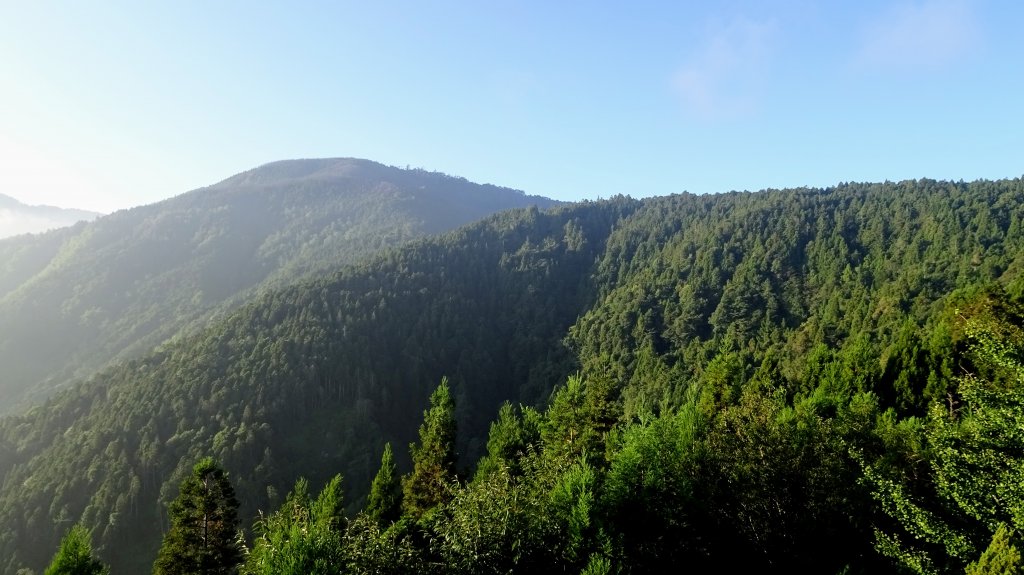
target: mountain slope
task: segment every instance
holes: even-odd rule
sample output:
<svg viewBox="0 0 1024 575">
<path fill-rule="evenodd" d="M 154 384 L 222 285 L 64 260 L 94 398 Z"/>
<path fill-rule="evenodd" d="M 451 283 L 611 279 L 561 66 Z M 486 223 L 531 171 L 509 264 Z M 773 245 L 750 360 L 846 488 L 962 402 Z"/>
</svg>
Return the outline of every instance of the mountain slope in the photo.
<svg viewBox="0 0 1024 575">
<path fill-rule="evenodd" d="M 922 181 L 876 185 L 853 184 L 829 189 L 657 198 L 637 202 L 622 198 L 543 211 L 516 210 L 377 256 L 325 278 L 270 292 L 201 331 L 142 359 L 111 368 L 25 414 L 0 420 L 0 550 L 7 572 L 45 562 L 67 521 L 81 520 L 93 530 L 103 558 L 125 571 L 144 571 L 153 560 L 161 519 L 180 479 L 199 456 L 210 454 L 224 462 L 238 487 L 245 519 L 276 504 L 297 476 L 306 476 L 315 487 L 340 470 L 354 505 L 365 492 L 385 439 L 400 447 L 412 439 L 429 391 L 447 374 L 456 397 L 462 467 L 472 466 L 497 406 L 505 399 L 541 403 L 553 385 L 575 369 L 621 393 L 626 420 L 678 406 L 687 394 L 696 394 L 709 412 L 732 404 L 742 389 L 764 384 L 773 398 L 812 397 L 821 388 L 840 398 L 866 391 L 905 414 L 920 413 L 923 400 L 945 396 L 952 369 L 960 364 L 959 335 L 948 326 L 963 290 L 996 283 L 1018 297 L 1024 289 L 1024 181 L 964 183 Z M 756 522 L 721 526 L 766 558 L 783 559 L 796 548 L 784 529 L 770 528 L 778 513 L 759 507 L 763 491 L 750 491 L 729 503 Z M 792 509 L 785 515 L 825 542 L 831 532 Z M 802 493 L 780 480 L 769 485 L 798 503 Z"/>
<path fill-rule="evenodd" d="M 574 325 L 570 339 L 584 366 L 594 372 L 609 370 L 627 384 L 625 391 L 635 413 L 683 392 L 689 382 L 706 378 L 707 366 L 717 359 L 716 369 L 729 365 L 734 379 L 748 376 L 767 360 L 789 379 L 810 388 L 821 373 L 807 366 L 809 354 L 822 364 L 857 362 L 860 356 L 878 359 L 857 374 L 863 388 L 874 390 L 900 407 L 922 409 L 930 399 L 945 397 L 945 388 L 927 388 L 931 370 L 954 370 L 948 358 L 936 357 L 932 365 L 902 365 L 897 343 L 942 355 L 938 342 L 916 341 L 918 330 L 935 320 L 946 296 L 961 288 L 998 280 L 1018 297 L 1024 287 L 1024 188 L 1020 179 L 995 182 L 950 183 L 924 180 L 887 184 L 850 184 L 827 190 L 800 189 L 751 194 L 667 198 L 648 204 L 616 230 L 598 267 L 597 285 L 607 286 L 600 302 Z M 663 370 L 663 389 L 651 390 L 648 382 L 650 371 Z"/>
<path fill-rule="evenodd" d="M 0 523 L 12 529 L 0 533 L 0 555 L 35 565 L 49 553 L 52 521 L 83 517 L 120 571 L 145 571 L 159 540 L 164 504 L 196 453 L 209 452 L 229 462 L 246 516 L 275 502 L 272 493 L 284 493 L 299 470 L 315 484 L 342 467 L 354 493 L 373 476 L 376 449 L 383 436 L 403 446 L 415 436 L 418 414 L 430 390 L 447 374 L 457 395 L 463 454 L 478 455 L 487 423 L 502 401 L 513 397 L 536 403 L 573 368 L 572 358 L 559 341 L 593 296 L 586 274 L 614 223 L 638 204 L 622 200 L 540 212 L 535 209 L 511 211 L 434 239 L 419 242 L 321 280 L 265 294 L 218 323 L 149 357 L 110 369 L 21 416 L 0 420 L 0 483 L 11 489 L 0 494 Z"/>
<path fill-rule="evenodd" d="M 39 233 L 58 228 L 69 226 L 81 221 L 92 221 L 102 214 L 83 210 L 68 209 L 42 205 L 34 206 L 26 205 L 11 197 L 0 194 L 0 239 L 23 234 Z"/>
<path fill-rule="evenodd" d="M 400 170 L 360 159 L 277 161 L 218 183 L 156 204 L 119 212 L 85 225 L 41 235 L 0 241 L 0 363 L 6 367 L 0 378 L 0 405 L 7 409 L 45 395 L 75 377 L 87 376 L 114 359 L 130 357 L 145 352 L 186 328 L 248 297 L 254 290 L 286 283 L 341 267 L 382 248 L 459 226 L 499 210 L 530 205 L 549 206 L 554 202 L 514 191 L 420 170 Z"/>
</svg>

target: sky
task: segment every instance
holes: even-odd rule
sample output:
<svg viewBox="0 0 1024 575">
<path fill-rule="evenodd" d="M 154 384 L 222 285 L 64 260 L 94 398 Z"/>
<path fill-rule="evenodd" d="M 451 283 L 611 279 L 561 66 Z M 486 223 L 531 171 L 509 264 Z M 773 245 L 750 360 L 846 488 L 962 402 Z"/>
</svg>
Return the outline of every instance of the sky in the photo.
<svg viewBox="0 0 1024 575">
<path fill-rule="evenodd" d="M 25 202 L 108 212 L 169 198 L 274 160 L 319 157 L 355 157 L 442 172 L 563 200 L 594 199 L 620 194 L 642 197 L 682 192 L 703 193 L 921 178 L 964 180 L 1010 178 L 1024 175 L 1024 2 L 925 0 L 900 2 L 770 1 L 474 1 L 193 2 L 0 0 L 0 192 Z"/>
</svg>

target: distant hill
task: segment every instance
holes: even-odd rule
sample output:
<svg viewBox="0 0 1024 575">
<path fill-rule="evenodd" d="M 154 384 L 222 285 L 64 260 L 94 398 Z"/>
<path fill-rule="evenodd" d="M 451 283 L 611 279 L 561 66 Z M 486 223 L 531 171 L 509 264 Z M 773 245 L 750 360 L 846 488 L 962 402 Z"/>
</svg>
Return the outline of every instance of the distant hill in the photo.
<svg viewBox="0 0 1024 575">
<path fill-rule="evenodd" d="M 268 286 L 278 286 L 341 267 L 378 250 L 422 236 L 448 230 L 507 208 L 555 205 L 552 200 L 425 170 L 405 170 L 357 159 L 317 159 L 274 162 L 162 202 L 112 214 L 92 222 L 39 235 L 15 237 L 0 241 L 0 390 L 0 412 L 44 396 L 74 378 L 86 376 L 110 362 L 140 354 Z"/>
<path fill-rule="evenodd" d="M 103 214 L 82 210 L 61 208 L 42 205 L 36 206 L 26 205 L 11 197 L 0 194 L 0 239 L 22 234 L 39 233 L 71 225 L 81 221 L 92 221 Z"/>
</svg>

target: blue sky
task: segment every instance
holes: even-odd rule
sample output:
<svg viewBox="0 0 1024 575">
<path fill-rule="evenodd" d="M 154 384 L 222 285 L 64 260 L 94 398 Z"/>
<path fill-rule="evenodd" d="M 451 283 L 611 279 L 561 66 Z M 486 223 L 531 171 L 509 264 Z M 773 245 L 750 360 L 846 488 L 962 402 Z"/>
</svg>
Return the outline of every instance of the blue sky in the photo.
<svg viewBox="0 0 1024 575">
<path fill-rule="evenodd" d="M 348 156 L 435 170 L 565 200 L 605 197 L 620 193 L 640 197 L 687 191 L 698 193 L 915 178 L 964 179 L 1018 177 L 1024 174 L 1024 33 L 1024 3 L 946 0 L 833 2 L 788 1 L 658 2 L 255 2 L 20 2 L 0 0 L 0 192 L 27 202 L 108 211 L 161 200 L 277 159 Z"/>
</svg>

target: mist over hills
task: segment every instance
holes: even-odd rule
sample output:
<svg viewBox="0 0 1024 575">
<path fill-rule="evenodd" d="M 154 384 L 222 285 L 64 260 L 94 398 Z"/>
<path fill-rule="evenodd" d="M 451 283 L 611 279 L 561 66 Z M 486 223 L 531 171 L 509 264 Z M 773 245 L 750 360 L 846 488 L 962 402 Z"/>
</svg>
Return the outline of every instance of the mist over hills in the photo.
<svg viewBox="0 0 1024 575">
<path fill-rule="evenodd" d="M 62 208 L 51 206 L 39 205 L 35 206 L 23 204 L 14 198 L 0 194 L 0 239 L 23 234 L 34 234 L 72 225 L 80 221 L 92 221 L 103 214 L 84 210 Z"/>
<path fill-rule="evenodd" d="M 422 170 L 404 170 L 364 160 L 342 158 L 272 162 L 209 186 L 158 203 L 122 211 L 70 228 L 0 241 L 0 363 L 6 367 L 0 378 L 0 412 L 43 397 L 73 379 L 88 375 L 113 360 L 135 356 L 233 306 L 268 286 L 279 286 L 342 267 L 383 248 L 453 228 L 500 210 L 531 205 L 549 207 L 556 202 L 510 189 L 472 183 L 460 178 Z"/>
<path fill-rule="evenodd" d="M 459 466 L 468 477 L 485 449 L 505 483 L 450 481 L 466 507 L 446 504 L 422 532 L 444 552 L 461 553 L 470 574 L 481 557 L 454 545 L 479 532 L 444 523 L 466 512 L 506 529 L 505 518 L 526 493 L 499 469 L 530 458 L 502 448 L 502 433 L 524 432 L 530 411 L 488 425 L 504 400 L 544 409 L 555 387 L 578 369 L 588 386 L 556 397 L 524 452 L 555 458 L 568 453 L 584 462 L 558 472 L 555 497 L 589 476 L 593 506 L 572 509 L 608 530 L 610 540 L 586 531 L 587 553 L 558 558 L 579 571 L 608 544 L 618 550 L 611 557 L 642 572 L 684 555 L 696 569 L 754 561 L 768 572 L 880 572 L 871 544 L 877 515 L 850 446 L 911 476 L 921 466 L 913 438 L 928 407 L 955 394 L 958 370 L 973 369 L 960 317 L 1024 300 L 1024 182 L 1013 180 L 955 183 L 924 181 L 634 200 L 624 197 L 551 208 L 512 209 L 446 233 L 390 248 L 319 277 L 261 292 L 244 305 L 138 359 L 113 365 L 25 413 L 0 419 L 0 552 L 5 573 L 45 564 L 69 520 L 91 528 L 101 556 L 121 571 L 144 572 L 152 561 L 178 484 L 199 457 L 210 454 L 225 465 L 237 487 L 244 524 L 260 509 L 273 509 L 300 475 L 318 487 L 335 473 L 343 473 L 349 514 L 360 510 L 385 440 L 394 444 L 403 470 L 410 466 L 403 447 L 413 440 L 430 390 L 447 375 L 457 407 Z M 652 443 L 676 417 L 696 413 L 685 427 L 693 452 L 674 460 Z M 316 178 L 320 170 L 284 164 L 279 172 L 236 176 L 232 180 L 270 186 L 278 178 Z M 686 484 L 645 484 L 649 464 Z M 556 549 L 541 544 L 508 554 L 508 566 L 528 555 Z M 560 513 L 543 490 L 534 514 Z M 639 482 L 602 490 L 632 473 Z M 543 526 L 572 523 L 560 515 Z"/>
</svg>

